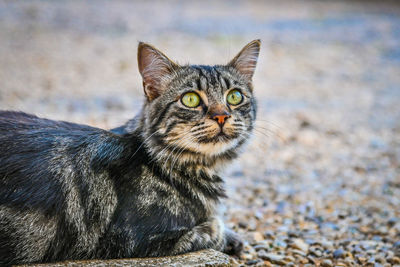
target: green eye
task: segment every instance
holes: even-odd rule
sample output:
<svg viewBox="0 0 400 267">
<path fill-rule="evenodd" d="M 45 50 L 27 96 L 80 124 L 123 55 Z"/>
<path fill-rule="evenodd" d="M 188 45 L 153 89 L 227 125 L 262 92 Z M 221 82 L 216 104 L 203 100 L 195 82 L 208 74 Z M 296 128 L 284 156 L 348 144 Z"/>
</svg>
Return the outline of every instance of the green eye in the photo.
<svg viewBox="0 0 400 267">
<path fill-rule="evenodd" d="M 193 92 L 189 92 L 185 94 L 184 94 L 182 98 L 181 99 L 182 102 L 185 106 L 193 108 L 199 106 L 200 102 L 200 98 L 199 95 Z"/>
<path fill-rule="evenodd" d="M 242 94 L 239 90 L 235 89 L 231 91 L 230 91 L 228 95 L 227 96 L 227 102 L 232 105 L 237 105 L 241 103 L 243 99 L 243 95 Z"/>
</svg>

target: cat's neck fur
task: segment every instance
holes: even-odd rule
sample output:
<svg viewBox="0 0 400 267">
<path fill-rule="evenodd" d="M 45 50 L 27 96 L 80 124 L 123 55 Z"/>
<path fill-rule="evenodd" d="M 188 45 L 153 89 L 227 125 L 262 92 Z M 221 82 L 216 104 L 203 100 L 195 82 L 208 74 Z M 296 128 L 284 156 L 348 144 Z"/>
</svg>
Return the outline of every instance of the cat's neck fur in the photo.
<svg viewBox="0 0 400 267">
<path fill-rule="evenodd" d="M 214 156 L 209 156 L 185 150 L 171 148 L 166 144 L 160 143 L 157 138 L 156 134 L 150 133 L 146 123 L 145 110 L 146 104 L 142 111 L 133 119 L 129 121 L 124 125 L 112 130 L 115 133 L 125 135 L 131 135 L 141 139 L 139 147 L 135 148 L 134 153 L 140 150 L 146 153 L 149 157 L 152 164 L 159 168 L 163 175 L 169 179 L 171 183 L 181 182 L 186 183 L 197 183 L 197 187 L 204 186 L 206 191 L 216 200 L 220 197 L 224 197 L 223 180 L 220 178 L 219 173 L 225 165 L 238 156 L 236 151 L 231 151 Z"/>
</svg>

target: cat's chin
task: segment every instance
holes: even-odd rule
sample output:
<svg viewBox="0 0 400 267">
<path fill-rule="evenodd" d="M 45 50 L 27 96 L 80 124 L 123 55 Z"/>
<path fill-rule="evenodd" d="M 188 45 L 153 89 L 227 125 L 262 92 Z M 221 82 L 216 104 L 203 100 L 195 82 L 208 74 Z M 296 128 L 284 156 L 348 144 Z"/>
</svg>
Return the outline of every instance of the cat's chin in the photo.
<svg viewBox="0 0 400 267">
<path fill-rule="evenodd" d="M 206 142 L 198 143 L 196 147 L 196 152 L 208 156 L 217 156 L 229 150 L 233 149 L 237 147 L 239 143 L 239 141 L 237 138 L 233 139 L 229 139 L 224 136 L 215 136 L 210 142 Z"/>
</svg>

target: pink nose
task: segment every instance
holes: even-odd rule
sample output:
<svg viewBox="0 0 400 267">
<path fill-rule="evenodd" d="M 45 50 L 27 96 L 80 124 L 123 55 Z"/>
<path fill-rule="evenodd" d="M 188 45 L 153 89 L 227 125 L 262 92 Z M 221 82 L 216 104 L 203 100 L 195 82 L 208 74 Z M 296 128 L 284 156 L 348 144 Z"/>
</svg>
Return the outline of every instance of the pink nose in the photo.
<svg viewBox="0 0 400 267">
<path fill-rule="evenodd" d="M 211 118 L 217 121 L 220 126 L 224 125 L 225 121 L 230 117 L 232 116 L 228 113 L 224 113 L 226 114 L 214 114 Z"/>
</svg>

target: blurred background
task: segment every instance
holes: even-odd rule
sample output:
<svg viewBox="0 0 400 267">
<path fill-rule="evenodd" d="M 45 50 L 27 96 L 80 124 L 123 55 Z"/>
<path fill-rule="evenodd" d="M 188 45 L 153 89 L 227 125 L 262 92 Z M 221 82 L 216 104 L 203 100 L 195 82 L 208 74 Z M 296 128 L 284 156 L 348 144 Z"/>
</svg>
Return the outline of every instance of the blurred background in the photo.
<svg viewBox="0 0 400 267">
<path fill-rule="evenodd" d="M 238 261 L 244 264 L 277 264 L 281 263 L 310 264 L 348 262 L 356 264 L 395 264 L 400 255 L 400 96 L 400 3 L 396 1 L 277 1 L 68 1 L 0 1 L 0 108 L 23 111 L 52 119 L 65 120 L 106 128 L 119 126 L 137 113 L 143 101 L 141 81 L 137 68 L 136 54 L 138 41 L 149 42 L 180 63 L 209 64 L 222 64 L 227 62 L 250 40 L 261 38 L 262 49 L 254 80 L 255 91 L 259 108 L 257 124 L 253 139 L 242 156 L 226 172 L 229 199 L 225 201 L 227 222 L 247 240 L 244 254 Z"/>
</svg>

